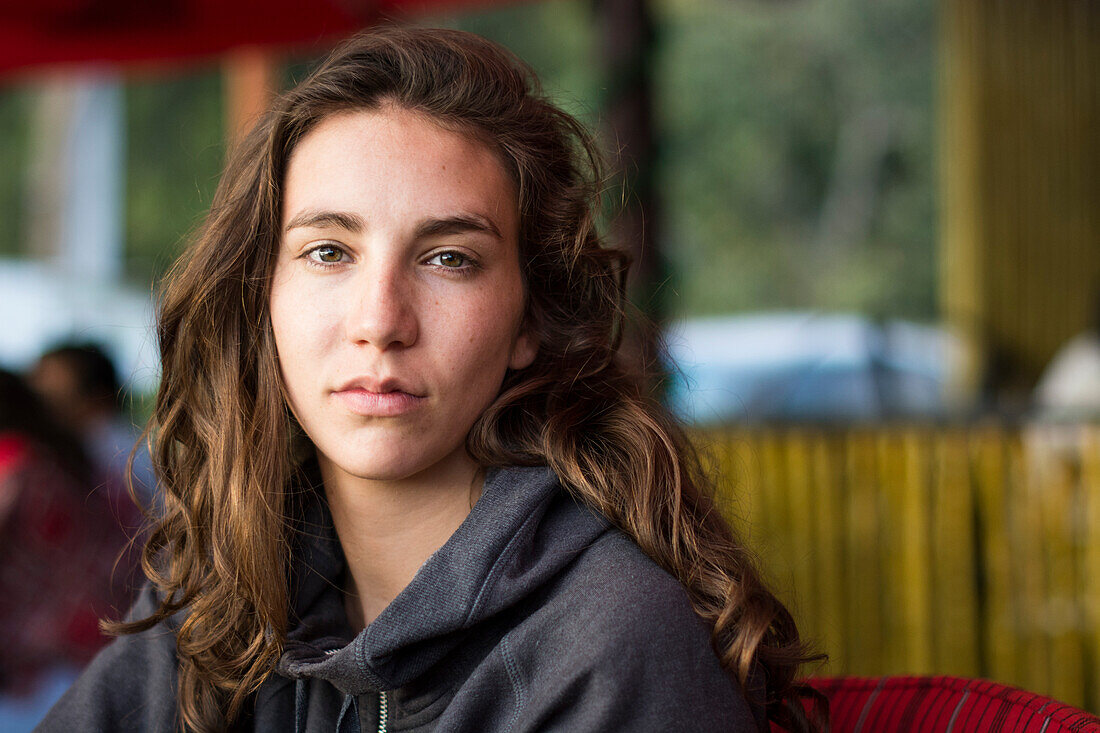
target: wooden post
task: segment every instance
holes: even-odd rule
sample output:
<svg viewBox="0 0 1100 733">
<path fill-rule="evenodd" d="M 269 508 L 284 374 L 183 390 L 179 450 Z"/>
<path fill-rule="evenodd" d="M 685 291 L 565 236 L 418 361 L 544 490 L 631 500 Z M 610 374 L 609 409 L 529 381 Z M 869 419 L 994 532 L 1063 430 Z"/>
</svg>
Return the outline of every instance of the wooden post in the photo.
<svg viewBox="0 0 1100 733">
<path fill-rule="evenodd" d="M 646 0 L 597 0 L 596 9 L 600 31 L 600 43 L 606 81 L 606 94 L 603 106 L 607 154 L 618 184 L 614 189 L 619 197 L 612 205 L 614 220 L 609 236 L 612 242 L 630 253 L 633 260 L 628 286 L 632 301 L 652 323 L 625 333 L 624 348 L 630 361 L 657 385 L 661 371 L 657 361 L 657 332 L 665 314 L 659 289 L 665 278 L 665 268 L 656 236 L 659 222 L 658 202 L 654 182 L 655 138 L 653 130 L 651 74 L 654 29 Z"/>
<path fill-rule="evenodd" d="M 267 108 L 279 87 L 277 77 L 279 66 L 273 52 L 255 47 L 245 47 L 233 51 L 224 59 L 224 81 L 226 132 L 231 147 L 244 138 Z"/>
</svg>

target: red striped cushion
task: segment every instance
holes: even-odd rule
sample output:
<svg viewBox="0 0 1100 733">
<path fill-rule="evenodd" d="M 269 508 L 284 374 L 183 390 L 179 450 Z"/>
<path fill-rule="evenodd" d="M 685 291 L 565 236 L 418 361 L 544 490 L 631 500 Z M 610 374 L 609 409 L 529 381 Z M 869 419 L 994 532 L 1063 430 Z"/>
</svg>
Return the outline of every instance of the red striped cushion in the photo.
<svg viewBox="0 0 1100 733">
<path fill-rule="evenodd" d="M 809 679 L 809 683 L 829 698 L 833 733 L 1036 733 L 1100 732 L 1100 719 L 1088 713 L 1034 693 L 984 680 L 942 676 L 936 677 L 896 677 L 861 678 L 849 677 Z"/>
</svg>

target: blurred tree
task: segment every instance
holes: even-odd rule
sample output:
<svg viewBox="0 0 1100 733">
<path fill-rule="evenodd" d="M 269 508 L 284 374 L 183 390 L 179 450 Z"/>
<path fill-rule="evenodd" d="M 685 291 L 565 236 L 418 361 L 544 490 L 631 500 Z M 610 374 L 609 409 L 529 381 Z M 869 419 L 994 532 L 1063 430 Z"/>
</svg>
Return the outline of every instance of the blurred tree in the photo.
<svg viewBox="0 0 1100 733">
<path fill-rule="evenodd" d="M 133 80 L 127 86 L 128 164 L 127 183 L 126 247 L 129 277 L 136 282 L 148 282 L 159 277 L 175 258 L 211 203 L 223 162 L 225 139 L 221 71 L 220 66 L 207 69 L 186 69 L 175 75 L 156 75 Z"/>
<path fill-rule="evenodd" d="M 875 314 L 928 318 L 934 317 L 933 53 L 934 9 L 931 0 L 805 0 L 798 2 L 705 0 L 655 0 L 663 40 L 657 80 L 658 118 L 664 146 L 659 175 L 667 200 L 663 238 L 677 274 L 681 312 L 688 314 L 782 307 L 854 308 Z"/>
<path fill-rule="evenodd" d="M 470 31 L 505 45 L 532 67 L 540 77 L 545 90 L 556 103 L 594 127 L 598 122 L 601 77 L 596 62 L 597 31 L 591 4 L 582 0 L 547 0 L 495 7 L 448 17 L 425 19 L 423 25 L 445 25 Z"/>
</svg>

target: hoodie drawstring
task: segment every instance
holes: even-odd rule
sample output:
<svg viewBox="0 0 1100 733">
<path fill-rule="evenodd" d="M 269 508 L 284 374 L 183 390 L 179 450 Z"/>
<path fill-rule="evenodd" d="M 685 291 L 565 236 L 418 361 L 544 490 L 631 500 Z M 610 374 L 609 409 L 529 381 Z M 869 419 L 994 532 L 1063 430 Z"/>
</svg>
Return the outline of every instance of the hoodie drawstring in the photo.
<svg viewBox="0 0 1100 733">
<path fill-rule="evenodd" d="M 337 723 L 336 729 L 336 733 L 361 733 L 357 702 L 355 697 L 351 695 L 346 695 L 344 701 Z"/>
<path fill-rule="evenodd" d="M 295 697 L 295 733 L 305 733 L 306 729 L 306 719 L 308 691 L 307 680 L 304 678 L 298 678 L 296 682 Z"/>
<path fill-rule="evenodd" d="M 357 702 L 354 696 L 346 694 L 336 725 L 335 733 L 361 733 Z M 308 707 L 308 679 L 299 677 L 296 681 L 295 694 L 295 733 L 306 733 L 306 718 Z"/>
</svg>

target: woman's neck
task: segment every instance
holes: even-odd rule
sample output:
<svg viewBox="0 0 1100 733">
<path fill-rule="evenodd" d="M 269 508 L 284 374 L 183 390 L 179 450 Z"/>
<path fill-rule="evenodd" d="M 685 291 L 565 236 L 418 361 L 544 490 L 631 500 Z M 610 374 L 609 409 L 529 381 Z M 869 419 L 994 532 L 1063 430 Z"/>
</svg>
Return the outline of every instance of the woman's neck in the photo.
<svg viewBox="0 0 1100 733">
<path fill-rule="evenodd" d="M 321 455 L 319 461 L 326 494 L 336 530 L 347 562 L 345 607 L 353 630 L 358 631 L 374 620 L 408 584 L 422 564 L 449 539 L 468 514 L 482 491 L 483 473 L 472 459 L 463 452 L 419 475 L 399 480 L 372 480 L 350 475 Z"/>
</svg>

